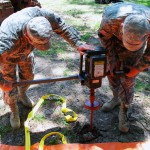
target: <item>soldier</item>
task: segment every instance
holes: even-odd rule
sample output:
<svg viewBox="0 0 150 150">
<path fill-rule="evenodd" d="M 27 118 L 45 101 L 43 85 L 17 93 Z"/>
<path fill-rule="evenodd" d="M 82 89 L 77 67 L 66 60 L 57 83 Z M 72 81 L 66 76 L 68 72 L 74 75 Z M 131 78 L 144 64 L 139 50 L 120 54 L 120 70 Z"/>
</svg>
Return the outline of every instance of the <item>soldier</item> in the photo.
<svg viewBox="0 0 150 150">
<path fill-rule="evenodd" d="M 18 109 L 17 103 L 16 105 L 17 100 L 21 101 L 24 105 L 30 107 L 34 106 L 34 102 L 27 97 L 26 92 L 29 86 L 22 86 L 17 89 L 12 87 L 12 83 L 16 81 L 19 78 L 20 81 L 25 80 L 32 80 L 34 77 L 33 71 L 34 65 L 33 52 L 32 52 L 34 48 L 44 51 L 50 49 L 51 45 L 50 41 L 52 30 L 57 34 L 58 34 L 62 37 L 74 47 L 79 53 L 83 54 L 85 49 L 86 50 L 90 49 L 94 51 L 94 47 L 85 43 L 81 42 L 79 34 L 73 27 L 69 26 L 56 14 L 51 11 L 48 11 L 42 8 L 36 7 L 29 7 L 15 13 L 11 15 L 2 22 L 0 30 L 0 71 L 1 79 L 0 86 L 3 91 L 3 99 L 9 106 L 11 110 L 10 121 L 12 128 L 16 129 L 20 127 L 20 121 Z M 18 70 L 19 77 L 15 75 Z"/>
<path fill-rule="evenodd" d="M 149 37 L 150 29 L 149 21 L 150 19 L 150 8 L 142 5 L 131 3 L 123 2 L 125 3 L 117 3 L 107 7 L 104 11 L 100 27 L 98 31 L 99 38 L 102 45 L 107 51 L 108 68 L 106 69 L 111 73 L 107 76 L 109 81 L 110 87 L 113 93 L 113 99 L 110 101 L 105 103 L 102 108 L 103 111 L 111 111 L 116 106 L 121 104 L 119 114 L 119 130 L 123 132 L 129 132 L 129 122 L 127 116 L 127 112 L 130 105 L 133 99 L 134 93 L 135 77 L 141 72 L 146 69 L 150 67 L 150 35 Z M 119 77 L 114 73 L 118 70 L 127 70 L 129 71 L 125 76 Z"/>
</svg>

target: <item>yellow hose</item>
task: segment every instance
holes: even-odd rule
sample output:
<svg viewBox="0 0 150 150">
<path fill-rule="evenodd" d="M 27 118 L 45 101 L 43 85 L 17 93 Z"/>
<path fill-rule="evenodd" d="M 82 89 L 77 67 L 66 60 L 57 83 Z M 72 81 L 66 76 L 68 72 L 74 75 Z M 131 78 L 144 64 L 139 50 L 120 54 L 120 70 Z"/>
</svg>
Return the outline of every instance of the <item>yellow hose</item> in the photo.
<svg viewBox="0 0 150 150">
<path fill-rule="evenodd" d="M 65 116 L 66 121 L 69 122 L 73 122 L 77 120 L 78 116 L 75 112 L 70 109 L 66 108 L 66 100 L 62 97 L 55 94 L 47 94 L 49 95 L 45 95 L 41 97 L 35 106 L 32 110 L 28 115 L 27 119 L 24 124 L 25 130 L 25 150 L 30 150 L 31 144 L 30 134 L 29 125 L 28 126 L 29 121 L 33 118 L 35 114 L 44 101 L 45 100 L 50 97 L 53 96 L 58 96 L 60 99 L 62 103 L 62 111 L 63 113 L 72 112 L 74 116 L 73 117 L 70 115 Z M 52 135 L 57 134 L 61 137 L 63 145 L 64 144 L 68 143 L 67 142 L 66 139 L 63 134 L 62 134 L 58 132 L 52 132 L 47 134 L 41 139 L 39 147 L 39 150 L 43 150 L 44 144 L 44 140 L 48 137 Z"/>
</svg>

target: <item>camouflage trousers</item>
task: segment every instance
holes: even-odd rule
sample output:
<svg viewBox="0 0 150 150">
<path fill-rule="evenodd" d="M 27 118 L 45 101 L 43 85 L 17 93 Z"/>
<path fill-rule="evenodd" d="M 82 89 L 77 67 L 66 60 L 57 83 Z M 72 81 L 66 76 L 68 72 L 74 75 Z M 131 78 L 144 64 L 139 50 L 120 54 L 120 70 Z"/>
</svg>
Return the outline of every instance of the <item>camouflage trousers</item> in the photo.
<svg viewBox="0 0 150 150">
<path fill-rule="evenodd" d="M 133 78 L 125 77 L 109 76 L 111 75 L 107 76 L 107 79 L 108 77 L 110 87 L 113 93 L 113 95 L 115 99 L 119 99 L 122 103 L 123 102 L 128 105 L 129 104 L 133 101 L 134 92 L 135 78 L 135 77 Z"/>
<path fill-rule="evenodd" d="M 34 58 L 33 54 L 26 57 L 22 60 L 19 60 L 17 63 L 3 62 L 3 64 L 1 64 L 1 72 L 5 80 L 13 82 L 27 80 L 33 80 L 34 76 Z M 6 104 L 10 105 L 14 105 L 17 101 L 19 97 L 18 94 L 18 88 L 14 88 L 10 91 L 3 91 L 3 99 Z M 29 86 L 27 85 L 28 86 L 23 86 L 19 87 L 22 91 L 26 92 Z"/>
<path fill-rule="evenodd" d="M 118 43 L 121 41 L 117 40 L 116 41 L 115 47 L 114 47 L 108 52 L 107 57 L 107 71 L 113 73 L 116 71 L 122 70 L 125 71 L 128 67 L 132 67 L 136 66 L 139 62 L 143 54 L 143 49 L 134 52 L 130 51 L 129 51 L 124 47 L 120 46 L 122 45 Z M 108 78 L 110 87 L 113 93 L 114 98 L 117 98 L 121 100 L 119 101 L 126 103 L 126 104 L 130 104 L 133 100 L 134 93 L 135 79 L 137 77 L 130 78 L 126 76 L 119 77 L 114 75 L 114 76 L 109 75 L 107 76 Z"/>
</svg>

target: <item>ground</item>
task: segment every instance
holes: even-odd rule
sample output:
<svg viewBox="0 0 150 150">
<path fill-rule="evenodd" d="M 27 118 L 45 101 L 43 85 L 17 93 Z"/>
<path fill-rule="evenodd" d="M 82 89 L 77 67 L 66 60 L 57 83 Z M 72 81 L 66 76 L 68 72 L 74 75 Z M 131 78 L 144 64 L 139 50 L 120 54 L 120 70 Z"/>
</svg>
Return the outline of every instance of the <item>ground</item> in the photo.
<svg viewBox="0 0 150 150">
<path fill-rule="evenodd" d="M 51 83 L 31 85 L 27 93 L 27 94 L 36 104 L 43 95 L 54 94 L 59 95 L 54 97 L 49 97 L 38 110 L 35 115 L 34 119 L 31 120 L 29 124 L 30 128 L 31 140 L 31 144 L 35 143 L 40 142 L 41 138 L 46 134 L 53 131 L 58 131 L 65 135 L 68 143 L 90 143 L 113 142 L 127 142 L 144 141 L 149 138 L 150 130 L 150 104 L 149 100 L 150 92 L 150 71 L 144 72 L 139 75 L 136 80 L 136 83 L 134 100 L 130 107 L 128 116 L 131 123 L 129 132 L 125 134 L 126 133 L 121 133 L 118 129 L 118 115 L 119 107 L 115 108 L 112 112 L 105 113 L 100 110 L 94 111 L 93 126 L 92 130 L 89 129 L 90 121 L 90 111 L 84 108 L 85 101 L 89 100 L 89 88 L 85 86 L 82 86 L 79 79 L 67 81 L 51 82 Z M 41 54 L 40 52 L 35 50 L 35 79 L 39 79 L 59 77 L 65 76 L 76 75 L 79 73 L 79 60 L 80 56 L 72 47 L 68 45 L 58 36 L 54 34 L 52 37 L 53 50 L 55 49 L 57 53 L 49 51 L 46 55 Z M 17 130 L 13 130 L 10 125 L 9 120 L 10 111 L 8 106 L 4 105 L 2 98 L 2 92 L 1 90 L 0 109 L 0 143 L 4 144 L 13 145 L 25 145 L 25 139 L 24 126 L 23 124 L 27 117 L 27 115 L 31 110 L 18 102 L 20 112 L 21 124 L 21 128 Z M 102 104 L 108 101 L 112 98 L 112 94 L 108 85 L 106 76 L 102 81 L 102 86 L 95 90 L 95 100 L 99 101 Z M 67 102 L 67 108 L 70 108 L 78 114 L 78 118 L 76 122 L 71 123 L 67 123 L 65 120 L 64 115 L 61 111 L 61 107 L 62 103 L 59 101 L 58 96 L 63 97 Z M 89 35 L 85 40 L 91 44 L 99 45 L 99 42 L 96 33 L 94 33 Z M 50 140 L 46 140 L 46 144 L 56 144 L 60 143 L 60 138 L 52 136 Z M 83 20 L 87 19 L 87 15 L 88 16 L 92 17 L 86 13 L 83 17 Z M 69 15 L 64 14 L 65 19 L 69 18 Z M 57 8 L 53 8 L 58 12 Z M 61 51 L 65 48 L 65 52 Z M 87 35 L 87 31 L 85 34 Z"/>
</svg>

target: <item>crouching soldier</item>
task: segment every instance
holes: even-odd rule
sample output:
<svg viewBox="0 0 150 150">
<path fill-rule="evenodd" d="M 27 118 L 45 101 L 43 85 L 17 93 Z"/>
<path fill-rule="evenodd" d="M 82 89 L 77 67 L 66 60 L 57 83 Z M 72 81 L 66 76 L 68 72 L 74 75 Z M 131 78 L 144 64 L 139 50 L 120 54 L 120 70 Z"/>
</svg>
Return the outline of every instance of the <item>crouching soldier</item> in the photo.
<svg viewBox="0 0 150 150">
<path fill-rule="evenodd" d="M 33 52 L 34 48 L 39 49 L 37 50 L 45 51 L 51 48 L 50 38 L 51 38 L 52 31 L 64 38 L 67 42 L 73 46 L 79 53 L 83 54 L 85 50 L 89 49 L 94 50 L 94 46 L 81 42 L 79 34 L 73 27 L 69 26 L 56 14 L 51 11 L 48 11 L 42 8 L 36 7 L 29 7 L 15 13 L 11 15 L 6 19 L 2 22 L 0 30 L 0 69 L 1 79 L 0 86 L 3 91 L 3 99 L 5 103 L 9 105 L 11 111 L 10 120 L 11 126 L 15 129 L 20 127 L 20 121 L 17 103 L 17 100 L 21 101 L 25 106 L 30 107 L 34 107 L 34 102 L 25 94 L 29 86 L 22 86 L 18 88 L 13 88 L 11 83 L 18 81 L 17 80 L 21 81 L 26 80 L 33 80 L 34 76 L 33 70 L 34 66 L 34 57 Z M 15 75 L 18 73 L 19 77 Z"/>
</svg>

